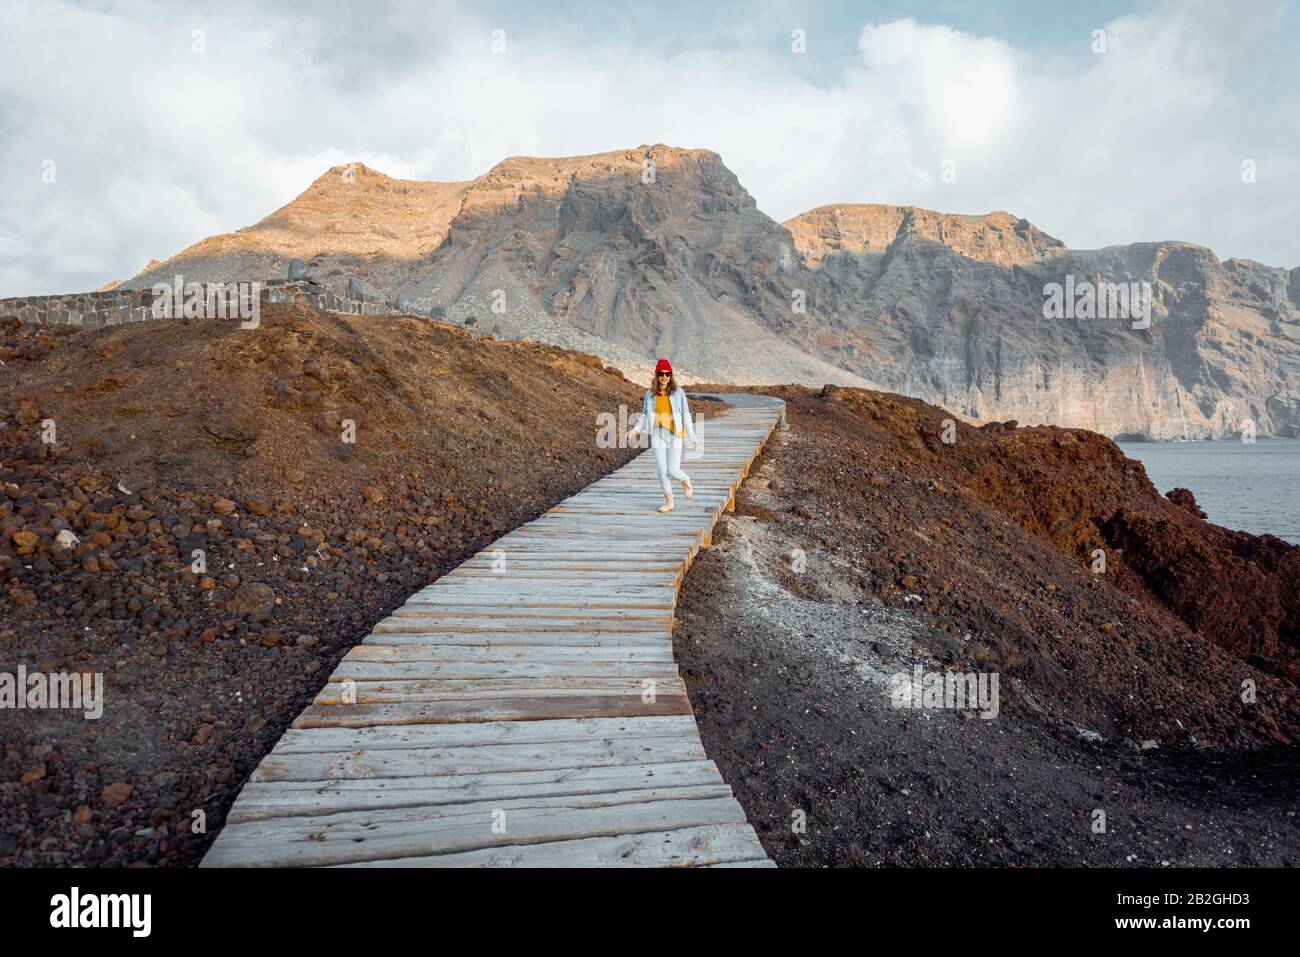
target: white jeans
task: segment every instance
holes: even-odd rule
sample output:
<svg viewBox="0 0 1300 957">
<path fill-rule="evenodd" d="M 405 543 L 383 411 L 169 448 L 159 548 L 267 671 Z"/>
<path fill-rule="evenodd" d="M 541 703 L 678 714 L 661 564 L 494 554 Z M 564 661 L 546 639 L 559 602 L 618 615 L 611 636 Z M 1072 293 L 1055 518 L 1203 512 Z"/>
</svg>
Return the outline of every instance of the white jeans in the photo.
<svg viewBox="0 0 1300 957">
<path fill-rule="evenodd" d="M 651 446 L 655 456 L 658 475 L 664 494 L 671 494 L 672 489 L 670 479 L 681 481 L 689 481 L 689 477 L 681 469 L 680 465 L 682 456 L 683 442 L 681 438 L 661 427 L 656 426 L 651 431 Z"/>
</svg>

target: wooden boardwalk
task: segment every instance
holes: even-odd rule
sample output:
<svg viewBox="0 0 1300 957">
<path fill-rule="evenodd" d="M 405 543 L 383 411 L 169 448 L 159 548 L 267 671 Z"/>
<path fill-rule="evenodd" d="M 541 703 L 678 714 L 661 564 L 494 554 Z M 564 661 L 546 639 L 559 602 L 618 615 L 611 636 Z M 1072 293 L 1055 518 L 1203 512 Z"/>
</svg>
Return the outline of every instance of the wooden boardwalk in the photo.
<svg viewBox="0 0 1300 957">
<path fill-rule="evenodd" d="M 235 802 L 202 866 L 772 866 L 737 801 L 705 753 L 672 651 L 671 631 L 677 593 L 687 568 L 723 512 L 734 507 L 733 493 L 782 414 L 781 407 L 731 408 L 702 426 L 702 458 L 682 462 L 696 487 L 693 500 L 675 491 L 677 509 L 666 516 L 655 511 L 662 499 L 650 451 L 508 535 L 415 595 L 343 658 L 322 691 L 262 761 Z"/>
</svg>

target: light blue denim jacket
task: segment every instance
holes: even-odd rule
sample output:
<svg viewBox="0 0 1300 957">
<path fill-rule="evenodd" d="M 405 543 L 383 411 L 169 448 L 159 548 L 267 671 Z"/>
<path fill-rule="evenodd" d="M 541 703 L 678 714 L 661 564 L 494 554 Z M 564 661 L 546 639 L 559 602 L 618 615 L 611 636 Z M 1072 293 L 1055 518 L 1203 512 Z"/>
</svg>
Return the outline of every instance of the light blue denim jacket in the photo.
<svg viewBox="0 0 1300 957">
<path fill-rule="evenodd" d="M 686 440 L 692 442 L 697 440 L 685 390 L 680 387 L 668 397 L 675 422 L 683 428 Z M 647 389 L 643 402 L 643 412 L 632 427 L 639 433 L 645 431 L 655 423 L 655 407 L 653 390 Z"/>
</svg>

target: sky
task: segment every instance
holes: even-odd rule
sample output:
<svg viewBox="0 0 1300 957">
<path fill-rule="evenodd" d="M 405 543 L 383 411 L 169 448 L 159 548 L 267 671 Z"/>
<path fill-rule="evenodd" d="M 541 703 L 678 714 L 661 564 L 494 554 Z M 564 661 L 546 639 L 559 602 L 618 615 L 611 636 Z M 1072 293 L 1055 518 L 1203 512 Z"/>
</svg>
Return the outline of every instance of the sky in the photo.
<svg viewBox="0 0 1300 957">
<path fill-rule="evenodd" d="M 780 221 L 827 203 L 898 203 L 957 213 L 1013 212 L 1077 249 L 1176 238 L 1275 266 L 1300 267 L 1300 11 L 1288 0 L 1127 2 L 900 0 L 880 3 L 678 2 L 618 3 L 319 0 L 313 3 L 0 0 L 0 297 L 84 291 L 128 276 L 206 236 L 249 225 L 291 200 L 329 167 L 357 160 L 392 176 L 449 181 L 471 179 L 512 155 L 569 156 L 658 143 L 716 150 L 767 214 Z"/>
</svg>

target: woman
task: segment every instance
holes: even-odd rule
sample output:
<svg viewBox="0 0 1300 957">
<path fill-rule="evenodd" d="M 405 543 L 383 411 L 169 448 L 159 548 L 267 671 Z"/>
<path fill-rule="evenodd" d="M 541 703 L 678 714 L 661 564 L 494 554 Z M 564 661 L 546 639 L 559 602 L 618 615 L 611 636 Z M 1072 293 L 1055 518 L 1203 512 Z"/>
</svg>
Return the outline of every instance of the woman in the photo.
<svg viewBox="0 0 1300 957">
<path fill-rule="evenodd" d="M 672 511 L 674 507 L 671 479 L 679 480 L 688 499 L 694 495 L 690 479 L 680 468 L 683 437 L 689 439 L 692 449 L 698 445 L 685 391 L 677 385 L 670 362 L 661 358 L 657 363 L 654 381 L 645 394 L 642 414 L 627 434 L 628 443 L 633 443 L 638 433 L 646 429 L 651 429 L 651 445 L 655 455 L 658 476 L 665 496 L 665 501 L 658 511 L 665 513 Z"/>
</svg>

